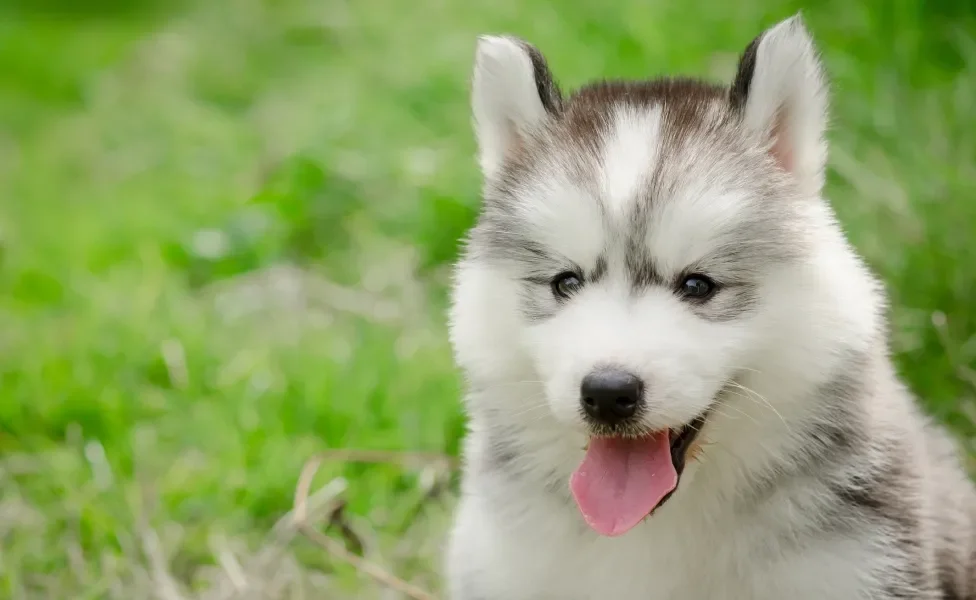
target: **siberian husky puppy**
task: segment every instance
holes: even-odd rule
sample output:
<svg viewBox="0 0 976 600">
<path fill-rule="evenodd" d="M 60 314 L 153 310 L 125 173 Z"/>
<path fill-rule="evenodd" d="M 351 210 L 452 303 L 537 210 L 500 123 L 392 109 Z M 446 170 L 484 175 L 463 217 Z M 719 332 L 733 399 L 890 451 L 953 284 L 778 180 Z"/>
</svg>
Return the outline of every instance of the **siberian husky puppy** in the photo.
<svg viewBox="0 0 976 600">
<path fill-rule="evenodd" d="M 826 155 L 827 92 L 824 71 L 803 22 L 798 15 L 762 33 L 746 47 L 732 83 L 720 86 L 682 78 L 641 81 L 600 81 L 563 95 L 538 49 L 515 37 L 485 36 L 478 40 L 473 79 L 473 114 L 484 181 L 483 204 L 456 271 L 451 318 L 452 344 L 467 380 L 466 408 L 471 428 L 466 439 L 462 497 L 447 551 L 447 584 L 452 600 L 805 600 L 976 599 L 976 496 L 949 436 L 922 414 L 889 360 L 883 290 L 847 241 L 822 193 Z"/>
</svg>

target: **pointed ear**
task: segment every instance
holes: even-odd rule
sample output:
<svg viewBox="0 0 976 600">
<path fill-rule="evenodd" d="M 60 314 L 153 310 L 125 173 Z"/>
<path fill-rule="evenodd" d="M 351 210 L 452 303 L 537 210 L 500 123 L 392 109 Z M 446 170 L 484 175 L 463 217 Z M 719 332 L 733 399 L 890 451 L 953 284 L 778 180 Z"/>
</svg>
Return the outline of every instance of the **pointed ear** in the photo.
<svg viewBox="0 0 976 600">
<path fill-rule="evenodd" d="M 827 151 L 824 137 L 827 119 L 827 85 L 819 57 L 801 16 L 797 14 L 767 30 L 749 44 L 740 60 L 737 74 L 730 89 L 729 99 L 733 109 L 739 114 L 745 129 L 769 147 L 769 152 L 782 168 L 793 175 L 806 193 L 819 194 L 822 188 Z"/>
<path fill-rule="evenodd" d="M 560 112 L 562 104 L 561 94 L 541 53 L 533 46 L 517 38 L 508 36 L 482 36 L 478 39 L 472 86 L 472 107 L 475 130 L 479 148 L 479 158 L 484 177 L 491 178 L 496 175 L 506 157 L 518 149 L 524 138 Z"/>
</svg>

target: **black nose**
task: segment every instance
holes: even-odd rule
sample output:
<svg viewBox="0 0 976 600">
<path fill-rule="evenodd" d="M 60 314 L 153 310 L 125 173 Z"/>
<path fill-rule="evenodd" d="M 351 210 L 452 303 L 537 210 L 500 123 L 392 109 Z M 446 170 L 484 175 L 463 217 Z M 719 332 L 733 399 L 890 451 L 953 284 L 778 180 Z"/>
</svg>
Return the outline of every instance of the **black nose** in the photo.
<svg viewBox="0 0 976 600">
<path fill-rule="evenodd" d="M 581 404 L 586 415 L 595 422 L 608 425 L 614 425 L 630 418 L 635 414 L 642 399 L 643 382 L 635 375 L 617 369 L 602 369 L 591 373 L 584 378 L 581 387 Z"/>
</svg>

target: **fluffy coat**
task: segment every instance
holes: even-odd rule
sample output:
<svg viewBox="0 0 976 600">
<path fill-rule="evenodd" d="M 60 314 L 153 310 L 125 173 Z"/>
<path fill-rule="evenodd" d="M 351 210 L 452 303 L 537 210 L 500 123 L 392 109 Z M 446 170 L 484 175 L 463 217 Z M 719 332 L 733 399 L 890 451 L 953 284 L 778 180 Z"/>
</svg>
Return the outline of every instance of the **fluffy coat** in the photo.
<svg viewBox="0 0 976 600">
<path fill-rule="evenodd" d="M 467 380 L 466 408 L 469 418 L 461 501 L 447 549 L 447 585 L 452 600 L 650 600 L 976 599 L 976 495 L 949 436 L 924 415 L 897 376 L 889 358 L 883 289 L 846 240 L 822 192 L 826 155 L 827 89 L 823 68 L 799 15 L 765 31 L 745 49 L 734 81 L 723 87 L 686 79 L 595 82 L 564 96 L 538 49 L 515 37 L 485 36 L 478 41 L 471 99 L 484 184 L 482 211 L 457 267 L 450 320 L 455 357 Z M 620 364 L 646 381 L 639 427 L 646 431 L 677 430 L 707 413 L 675 492 L 652 515 L 621 537 L 602 537 L 588 527 L 568 490 L 593 429 L 580 414 L 580 382 L 595 366 Z M 681 296 L 680 284 L 689 273 L 703 273 L 716 283 L 715 293 L 703 301 Z M 577 276 L 581 286 L 568 298 L 554 293 L 553 278 L 566 271 Z"/>
</svg>

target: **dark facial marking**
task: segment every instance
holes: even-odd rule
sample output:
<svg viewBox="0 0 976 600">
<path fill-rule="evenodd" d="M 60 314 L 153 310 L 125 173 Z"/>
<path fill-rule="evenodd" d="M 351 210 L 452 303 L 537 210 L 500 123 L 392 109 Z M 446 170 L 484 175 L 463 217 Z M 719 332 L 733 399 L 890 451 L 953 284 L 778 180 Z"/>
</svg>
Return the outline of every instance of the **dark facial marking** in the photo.
<svg viewBox="0 0 976 600">
<path fill-rule="evenodd" d="M 655 284 L 659 285 L 664 283 L 663 279 L 655 269 L 652 261 L 648 258 L 628 255 L 625 261 L 632 284 L 635 289 L 643 289 Z"/>
<path fill-rule="evenodd" d="M 725 88 L 689 78 L 665 78 L 647 81 L 604 80 L 590 83 L 575 91 L 565 102 L 560 121 L 554 132 L 557 143 L 572 146 L 591 156 L 600 156 L 604 138 L 612 122 L 614 112 L 618 106 L 632 106 L 640 110 L 647 110 L 659 105 L 664 107 L 664 127 L 671 123 L 676 130 L 702 120 L 705 108 L 712 102 L 725 96 Z"/>
<path fill-rule="evenodd" d="M 695 314 L 704 319 L 716 322 L 726 322 L 739 318 L 756 309 L 759 302 L 759 296 L 757 286 L 751 283 L 737 283 L 722 286 L 720 290 L 714 291 L 711 296 L 703 301 L 695 298 L 688 300 L 687 305 Z"/>
<path fill-rule="evenodd" d="M 553 268 L 559 264 L 556 257 L 543 245 L 533 239 L 531 235 L 526 229 L 525 224 L 510 214 L 508 205 L 499 202 L 485 205 L 476 227 L 469 232 L 469 241 L 465 245 L 465 252 L 476 253 L 477 258 L 494 262 L 516 264 L 525 269 L 529 277 L 543 278 L 546 283 L 551 276 Z"/>
<path fill-rule="evenodd" d="M 715 160 L 728 160 L 745 170 L 752 164 L 742 157 L 735 133 L 735 117 L 729 110 L 724 117 L 715 107 L 727 104 L 729 88 L 690 79 L 665 79 L 650 81 L 604 81 L 587 84 L 563 100 L 553 82 L 541 53 L 525 47 L 534 62 L 540 94 L 555 115 L 545 130 L 527 139 L 522 149 L 507 161 L 499 177 L 487 182 L 481 218 L 472 235 L 472 245 L 482 259 L 508 262 L 524 281 L 549 281 L 557 272 L 575 267 L 537 243 L 518 211 L 524 182 L 545 174 L 553 165 L 547 160 L 558 148 L 563 170 L 585 185 L 599 162 L 615 112 L 622 105 L 646 111 L 661 106 L 661 144 L 666 146 L 635 203 L 623 242 L 623 261 L 635 293 L 652 286 L 677 287 L 676 274 L 659 272 L 645 245 L 648 222 L 655 204 L 672 200 L 683 184 L 683 175 L 699 160 L 702 141 L 715 150 Z M 688 305 L 703 319 L 728 322 L 758 306 L 758 293 L 753 283 L 756 273 L 740 271 L 756 264 L 768 264 L 798 244 L 783 244 L 772 219 L 759 217 L 750 226 L 762 232 L 761 236 L 752 236 L 746 246 L 723 249 L 715 273 L 723 274 L 722 292 L 699 306 Z M 526 286 L 523 290 L 524 311 L 533 321 L 554 315 L 559 307 L 545 291 Z M 606 256 L 578 271 L 589 283 L 598 281 L 607 270 Z M 775 208 L 773 203 L 763 214 L 771 214 Z M 754 195 L 773 195 L 763 190 Z M 755 260 L 758 253 L 764 261 Z"/>
<path fill-rule="evenodd" d="M 588 279 L 590 282 L 597 283 L 605 276 L 608 268 L 608 261 L 606 255 L 600 255 L 597 260 L 595 266 Z"/>
<path fill-rule="evenodd" d="M 643 243 L 643 227 L 638 227 L 626 244 L 625 257 L 625 265 L 633 288 L 638 291 L 653 285 L 662 285 L 666 282 L 655 267 L 654 262 Z"/>
</svg>

